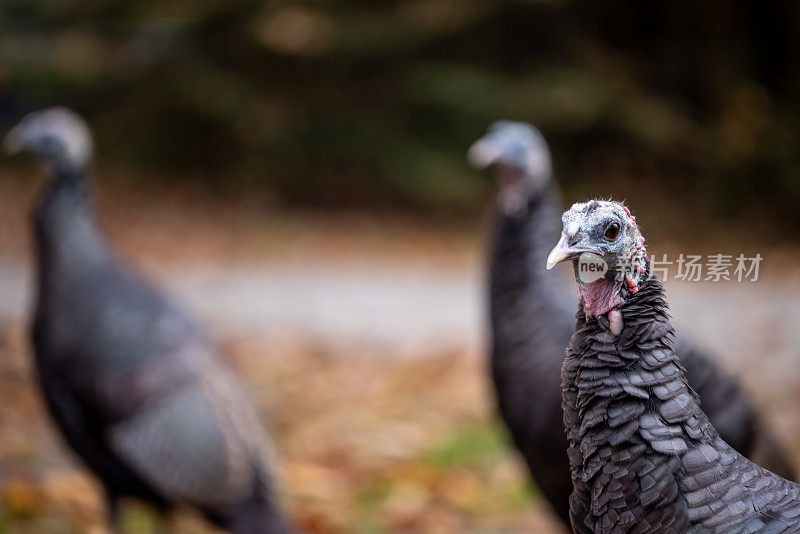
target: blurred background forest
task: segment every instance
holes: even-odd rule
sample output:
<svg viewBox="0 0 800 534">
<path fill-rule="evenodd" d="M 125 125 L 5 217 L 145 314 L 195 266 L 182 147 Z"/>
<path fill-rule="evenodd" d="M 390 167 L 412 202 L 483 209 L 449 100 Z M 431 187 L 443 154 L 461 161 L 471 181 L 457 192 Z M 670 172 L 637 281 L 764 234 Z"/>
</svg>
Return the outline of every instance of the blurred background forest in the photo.
<svg viewBox="0 0 800 534">
<path fill-rule="evenodd" d="M 730 216 L 744 212 L 776 222 L 789 216 L 800 197 L 800 134 L 797 127 L 800 116 L 800 9 L 794 2 L 720 1 L 698 3 L 586 1 L 412 0 L 379 2 L 289 1 L 95 1 L 7 0 L 0 9 L 0 79 L 3 127 L 31 108 L 59 102 L 85 114 L 96 131 L 102 165 L 132 169 L 155 180 L 187 180 L 217 192 L 259 192 L 278 205 L 393 208 L 469 212 L 484 204 L 489 186 L 465 168 L 464 148 L 499 116 L 536 123 L 553 146 L 558 173 L 568 189 L 593 193 L 592 184 L 647 184 L 661 192 L 679 192 L 699 212 Z"/>
<path fill-rule="evenodd" d="M 182 300 L 208 327 L 270 423 L 285 476 L 286 505 L 297 526 L 314 533 L 417 533 L 560 532 L 496 420 L 485 360 L 486 216 L 496 189 L 488 175 L 468 169 L 464 153 L 492 121 L 503 118 L 535 123 L 551 145 L 556 173 L 568 202 L 596 195 L 628 199 L 645 227 L 654 252 L 761 253 L 765 258 L 758 284 L 672 283 L 668 288 L 677 325 L 714 352 L 751 392 L 795 458 L 800 458 L 799 329 L 775 327 L 800 323 L 800 234 L 794 232 L 800 186 L 800 5 L 791 1 L 640 2 L 569 0 L 256 1 L 252 0 L 5 0 L 0 3 L 0 134 L 28 111 L 55 104 L 69 106 L 84 116 L 95 134 L 98 219 L 124 257 Z M 45 179 L 31 157 L 12 159 L 0 157 L 0 534 L 104 532 L 102 498 L 95 483 L 54 432 L 35 387 L 27 329 L 32 280 L 29 213 Z M 160 526 L 152 513 L 135 507 L 126 511 L 125 533 L 155 533 Z M 208 533 L 202 520 L 183 516 L 169 532 Z"/>
</svg>

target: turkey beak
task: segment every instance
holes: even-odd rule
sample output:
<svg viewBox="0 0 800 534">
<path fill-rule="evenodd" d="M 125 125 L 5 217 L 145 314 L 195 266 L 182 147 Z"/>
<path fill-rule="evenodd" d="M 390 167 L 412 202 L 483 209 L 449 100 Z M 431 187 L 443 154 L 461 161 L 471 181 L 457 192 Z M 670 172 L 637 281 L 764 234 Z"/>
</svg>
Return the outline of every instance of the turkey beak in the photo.
<svg viewBox="0 0 800 534">
<path fill-rule="evenodd" d="M 478 169 L 485 169 L 498 161 L 502 155 L 502 151 L 500 146 L 494 140 L 484 137 L 472 144 L 468 151 L 467 156 L 468 162 L 474 167 Z"/>
<path fill-rule="evenodd" d="M 566 248 L 559 242 L 552 250 L 548 256 L 546 266 L 547 270 L 551 269 L 556 265 L 568 259 L 573 256 L 574 252 Z"/>
<path fill-rule="evenodd" d="M 561 240 L 558 243 L 552 250 L 548 256 L 546 266 L 548 271 L 558 264 L 570 259 L 584 252 L 587 252 L 587 249 L 583 247 L 578 247 L 569 244 L 566 236 L 562 236 Z"/>
<path fill-rule="evenodd" d="M 17 126 L 7 133 L 4 139 L 3 146 L 7 153 L 14 154 L 19 152 L 25 147 L 25 140 L 24 135 L 19 126 Z"/>
<path fill-rule="evenodd" d="M 599 250 L 588 247 L 576 245 L 569 245 L 565 235 L 552 250 L 548 256 L 546 266 L 547 270 L 552 269 L 555 265 L 574 258 L 584 253 L 590 253 L 602 257 L 603 253 Z"/>
</svg>

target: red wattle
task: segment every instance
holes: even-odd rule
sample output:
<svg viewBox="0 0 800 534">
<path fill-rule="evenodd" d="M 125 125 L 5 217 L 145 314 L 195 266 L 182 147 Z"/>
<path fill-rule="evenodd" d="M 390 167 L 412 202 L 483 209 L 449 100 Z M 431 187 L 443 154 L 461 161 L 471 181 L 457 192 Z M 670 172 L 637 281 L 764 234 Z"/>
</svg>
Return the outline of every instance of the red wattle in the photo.
<svg viewBox="0 0 800 534">
<path fill-rule="evenodd" d="M 620 285 L 615 279 L 602 278 L 589 284 L 579 283 L 580 292 L 583 299 L 584 309 L 587 314 L 594 316 L 603 315 L 623 302 L 623 298 L 619 295 Z"/>
</svg>

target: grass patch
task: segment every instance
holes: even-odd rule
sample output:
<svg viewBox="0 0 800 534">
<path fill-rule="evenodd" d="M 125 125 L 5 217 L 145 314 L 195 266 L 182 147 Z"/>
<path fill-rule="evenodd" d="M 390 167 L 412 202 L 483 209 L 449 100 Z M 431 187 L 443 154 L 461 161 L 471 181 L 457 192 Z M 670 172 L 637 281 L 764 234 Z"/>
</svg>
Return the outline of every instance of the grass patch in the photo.
<svg viewBox="0 0 800 534">
<path fill-rule="evenodd" d="M 458 465 L 468 467 L 478 467 L 497 461 L 507 453 L 508 447 L 507 438 L 504 430 L 497 423 L 485 423 L 464 428 L 449 436 L 438 445 L 422 456 L 421 461 L 426 464 L 437 467 L 448 469 Z"/>
</svg>

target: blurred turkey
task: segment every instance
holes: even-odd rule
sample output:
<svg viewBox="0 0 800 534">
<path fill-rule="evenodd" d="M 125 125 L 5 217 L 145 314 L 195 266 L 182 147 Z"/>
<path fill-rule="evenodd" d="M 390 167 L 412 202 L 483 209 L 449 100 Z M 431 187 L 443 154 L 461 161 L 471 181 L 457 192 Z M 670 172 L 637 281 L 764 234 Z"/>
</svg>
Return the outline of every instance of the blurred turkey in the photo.
<svg viewBox="0 0 800 534">
<path fill-rule="evenodd" d="M 563 403 L 574 489 L 570 499 L 573 531 L 582 533 L 643 532 L 666 533 L 705 532 L 775 533 L 800 531 L 800 486 L 762 468 L 740 455 L 719 435 L 700 406 L 700 399 L 690 385 L 677 354 L 662 284 L 651 275 L 640 229 L 625 205 L 609 201 L 593 201 L 573 205 L 564 215 L 562 237 L 547 260 L 547 268 L 589 252 L 601 256 L 609 271 L 597 280 L 576 279 L 581 295 L 576 327 L 563 366 Z"/>
<path fill-rule="evenodd" d="M 490 267 L 491 345 L 490 364 L 499 410 L 516 446 L 520 450 L 537 485 L 563 520 L 568 523 L 568 497 L 571 491 L 561 404 L 560 374 L 565 350 L 574 331 L 574 290 L 558 274 L 544 269 L 550 248 L 561 232 L 561 208 L 560 193 L 552 175 L 550 152 L 543 137 L 538 130 L 525 123 L 500 121 L 490 127 L 488 133 L 471 146 L 468 156 L 474 166 L 492 168 L 499 186 Z M 722 435 L 733 447 L 783 476 L 792 478 L 794 471 L 756 416 L 753 404 L 733 377 L 714 364 L 702 351 L 683 343 L 678 352 L 688 372 L 690 382 L 702 399 L 704 408 Z"/>
<path fill-rule="evenodd" d="M 32 337 L 39 380 L 48 406 L 68 443 L 104 484 L 111 522 L 116 524 L 118 499 L 129 496 L 143 499 L 164 512 L 176 505 L 187 505 L 200 510 L 214 524 L 235 533 L 290 533 L 276 502 L 274 480 L 270 472 L 271 446 L 251 405 L 201 329 L 186 314 L 117 259 L 96 225 L 87 173 L 92 157 L 91 135 L 84 121 L 66 108 L 53 108 L 28 115 L 5 138 L 8 151 L 32 150 L 44 161 L 51 179 L 34 215 L 38 274 Z"/>
</svg>

